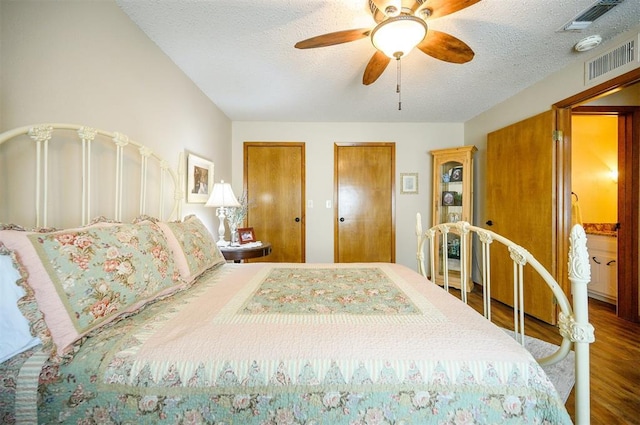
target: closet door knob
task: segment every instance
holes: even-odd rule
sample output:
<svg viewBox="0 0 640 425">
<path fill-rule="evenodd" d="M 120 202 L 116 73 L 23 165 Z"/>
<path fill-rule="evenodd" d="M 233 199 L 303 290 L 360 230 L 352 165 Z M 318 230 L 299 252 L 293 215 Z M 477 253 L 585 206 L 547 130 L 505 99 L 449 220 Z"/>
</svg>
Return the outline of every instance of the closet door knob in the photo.
<svg viewBox="0 0 640 425">
<path fill-rule="evenodd" d="M 339 221 L 342 222 L 346 221 L 345 220 L 344 217 L 340 217 Z"/>
<path fill-rule="evenodd" d="M 296 217 L 295 220 L 295 222 L 300 222 L 300 218 L 298 217 Z"/>
<path fill-rule="evenodd" d="M 488 220 L 487 222 L 486 220 L 486 225 L 490 226 L 494 225 L 493 224 L 492 220 Z"/>
</svg>

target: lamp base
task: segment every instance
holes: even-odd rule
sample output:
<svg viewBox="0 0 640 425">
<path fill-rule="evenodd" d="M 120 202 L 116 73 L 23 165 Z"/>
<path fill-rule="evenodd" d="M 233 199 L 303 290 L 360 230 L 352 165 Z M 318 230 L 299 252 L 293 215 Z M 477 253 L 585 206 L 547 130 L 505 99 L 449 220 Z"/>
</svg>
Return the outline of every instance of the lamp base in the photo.
<svg viewBox="0 0 640 425">
<path fill-rule="evenodd" d="M 230 243 L 226 241 L 225 240 L 225 230 L 224 221 L 226 217 L 225 214 L 225 208 L 220 206 L 217 210 L 217 215 L 219 219 L 219 224 L 218 233 L 219 237 L 217 243 L 218 246 L 226 246 Z"/>
</svg>

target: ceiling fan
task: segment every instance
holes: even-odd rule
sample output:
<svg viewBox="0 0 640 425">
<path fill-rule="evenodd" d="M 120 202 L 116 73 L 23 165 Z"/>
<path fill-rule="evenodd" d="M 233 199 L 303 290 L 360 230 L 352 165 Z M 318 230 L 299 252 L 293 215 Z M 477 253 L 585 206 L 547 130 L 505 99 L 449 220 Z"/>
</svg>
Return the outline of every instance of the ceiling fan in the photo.
<svg viewBox="0 0 640 425">
<path fill-rule="evenodd" d="M 477 3 L 482 0 L 368 0 L 370 10 L 377 25 L 373 28 L 366 28 L 346 30 L 319 35 L 296 43 L 295 47 L 301 49 L 324 47 L 358 40 L 370 36 L 373 46 L 377 49 L 364 70 L 363 84 L 369 85 L 376 81 L 384 71 L 392 58 L 399 60 L 415 47 L 430 56 L 448 62 L 461 64 L 471 61 L 475 53 L 466 43 L 451 35 L 428 28 L 427 21 L 451 14 Z"/>
</svg>

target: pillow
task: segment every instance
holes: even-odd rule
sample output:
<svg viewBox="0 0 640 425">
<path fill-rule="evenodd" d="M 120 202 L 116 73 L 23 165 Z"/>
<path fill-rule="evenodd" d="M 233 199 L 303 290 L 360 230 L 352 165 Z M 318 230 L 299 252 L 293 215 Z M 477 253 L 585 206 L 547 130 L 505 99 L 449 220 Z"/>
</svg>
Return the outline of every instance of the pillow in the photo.
<svg viewBox="0 0 640 425">
<path fill-rule="evenodd" d="M 189 215 L 181 222 L 158 222 L 158 224 L 163 231 L 174 256 L 175 261 L 182 277 L 186 282 L 190 283 L 208 269 L 226 262 L 225 258 L 219 249 L 211 234 L 201 221 L 201 220 L 194 215 Z"/>
<path fill-rule="evenodd" d="M 24 280 L 15 261 L 11 251 L 0 245 L 0 363 L 42 342 L 37 336 L 32 335 L 29 322 L 20 309 L 18 305 L 19 300 L 24 297 L 27 293 L 24 288 L 20 286 L 18 282 Z"/>
<path fill-rule="evenodd" d="M 125 314 L 133 312 L 151 301 L 174 292 L 184 287 L 162 232 L 156 224 L 148 221 L 135 224 L 97 223 L 85 227 L 45 233 L 5 230 L 0 230 L 0 241 L 15 252 L 28 271 L 28 283 L 33 289 L 38 303 L 57 349 L 58 356 L 69 353 L 73 343 L 83 336 Z"/>
</svg>

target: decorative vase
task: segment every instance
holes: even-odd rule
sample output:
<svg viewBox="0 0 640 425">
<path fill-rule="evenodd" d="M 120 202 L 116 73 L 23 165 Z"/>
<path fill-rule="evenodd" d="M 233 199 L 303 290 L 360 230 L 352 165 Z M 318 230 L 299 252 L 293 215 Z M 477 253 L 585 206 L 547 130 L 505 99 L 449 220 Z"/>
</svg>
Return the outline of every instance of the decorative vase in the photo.
<svg viewBox="0 0 640 425">
<path fill-rule="evenodd" d="M 231 246 L 239 246 L 239 237 L 237 229 L 237 225 L 230 223 L 229 224 L 230 232 Z"/>
</svg>

